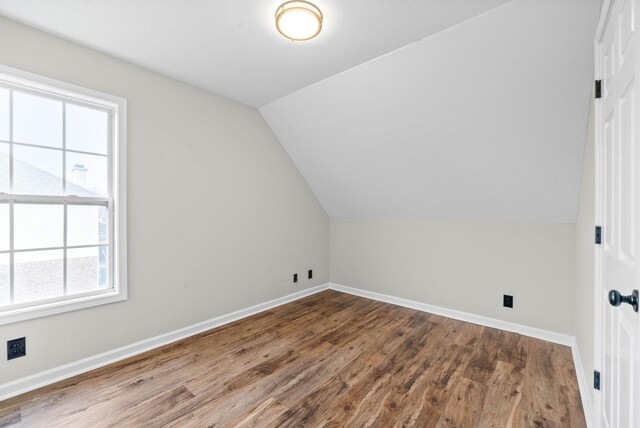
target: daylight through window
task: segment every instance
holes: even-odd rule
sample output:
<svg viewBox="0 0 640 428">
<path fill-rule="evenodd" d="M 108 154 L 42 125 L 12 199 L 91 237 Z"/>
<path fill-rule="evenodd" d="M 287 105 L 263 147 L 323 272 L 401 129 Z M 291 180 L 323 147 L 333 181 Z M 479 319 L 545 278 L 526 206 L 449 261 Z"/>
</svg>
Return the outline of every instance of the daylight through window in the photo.
<svg viewBox="0 0 640 428">
<path fill-rule="evenodd" d="M 120 263 L 116 260 L 123 251 L 123 220 L 116 211 L 122 180 L 119 169 L 122 158 L 120 142 L 124 101 L 114 97 L 97 95 L 87 90 L 75 93 L 67 89 L 13 76 L 0 74 L 0 323 L 3 315 L 27 314 L 35 309 L 62 307 L 66 304 L 91 301 L 107 296 L 123 297 L 124 287 Z"/>
</svg>

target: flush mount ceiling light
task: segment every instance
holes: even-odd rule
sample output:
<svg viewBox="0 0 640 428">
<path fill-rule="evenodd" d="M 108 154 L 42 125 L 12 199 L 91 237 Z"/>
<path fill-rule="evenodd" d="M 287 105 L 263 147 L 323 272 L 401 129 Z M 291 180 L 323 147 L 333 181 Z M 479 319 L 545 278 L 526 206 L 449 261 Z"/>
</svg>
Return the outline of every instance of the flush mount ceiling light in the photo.
<svg viewBox="0 0 640 428">
<path fill-rule="evenodd" d="M 276 27 L 281 34 L 292 41 L 302 41 L 309 40 L 317 36 L 320 32 L 322 28 L 323 15 L 318 7 L 306 1 L 289 1 L 284 3 L 277 9 L 275 17 L 276 23 Z"/>
</svg>

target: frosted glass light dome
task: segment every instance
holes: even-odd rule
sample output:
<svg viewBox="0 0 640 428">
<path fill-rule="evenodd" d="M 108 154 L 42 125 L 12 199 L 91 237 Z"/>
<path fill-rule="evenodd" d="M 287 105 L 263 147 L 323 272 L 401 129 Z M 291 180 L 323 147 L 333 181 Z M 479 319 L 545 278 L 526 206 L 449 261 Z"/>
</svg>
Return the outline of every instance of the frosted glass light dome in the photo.
<svg viewBox="0 0 640 428">
<path fill-rule="evenodd" d="M 276 12 L 276 27 L 282 35 L 293 41 L 302 41 L 309 40 L 317 36 L 321 32 L 323 16 L 319 8 L 309 2 L 303 1 L 290 1 L 281 5 Z"/>
</svg>

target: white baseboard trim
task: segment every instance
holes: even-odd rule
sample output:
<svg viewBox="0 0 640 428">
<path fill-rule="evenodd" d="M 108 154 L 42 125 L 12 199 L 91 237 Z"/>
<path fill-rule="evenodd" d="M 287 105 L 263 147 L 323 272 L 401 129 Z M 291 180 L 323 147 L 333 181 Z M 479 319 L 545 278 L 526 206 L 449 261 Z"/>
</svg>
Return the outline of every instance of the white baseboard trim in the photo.
<svg viewBox="0 0 640 428">
<path fill-rule="evenodd" d="M 212 329 L 262 312 L 322 291 L 330 288 L 328 283 L 317 286 L 262 303 L 189 326 L 128 345 L 74 362 L 6 383 L 0 385 L 0 401 L 87 372 L 144 352 L 163 346 Z"/>
<path fill-rule="evenodd" d="M 366 290 L 330 283 L 329 288 L 335 290 L 375 300 L 434 314 L 446 317 L 516 333 L 567 346 L 572 346 L 576 340 L 573 336 L 505 321 L 446 308 L 383 294 Z"/>
<path fill-rule="evenodd" d="M 572 347 L 572 352 L 576 374 L 580 391 L 581 399 L 588 428 L 596 426 L 594 418 L 595 416 L 593 398 L 593 388 L 592 384 L 586 376 L 577 342 L 574 341 Z"/>
</svg>

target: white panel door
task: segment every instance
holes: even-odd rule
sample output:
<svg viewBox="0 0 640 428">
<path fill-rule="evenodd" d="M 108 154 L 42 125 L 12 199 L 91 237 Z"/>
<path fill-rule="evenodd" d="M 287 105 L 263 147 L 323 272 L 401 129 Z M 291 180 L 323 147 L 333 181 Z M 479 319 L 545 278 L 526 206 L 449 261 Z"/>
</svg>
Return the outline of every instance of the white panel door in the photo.
<svg viewBox="0 0 640 428">
<path fill-rule="evenodd" d="M 602 20 L 596 44 L 597 71 L 602 80 L 601 99 L 597 100 L 597 155 L 598 217 L 602 230 L 602 242 L 597 251 L 597 323 L 600 335 L 597 346 L 601 377 L 601 391 L 596 396 L 598 400 L 597 425 L 610 428 L 623 428 L 640 427 L 640 318 L 633 305 L 633 290 L 640 288 L 639 266 L 640 190 L 639 125 L 638 106 L 638 55 L 637 10 L 640 0 L 614 0 L 608 6 L 608 12 Z"/>
</svg>

